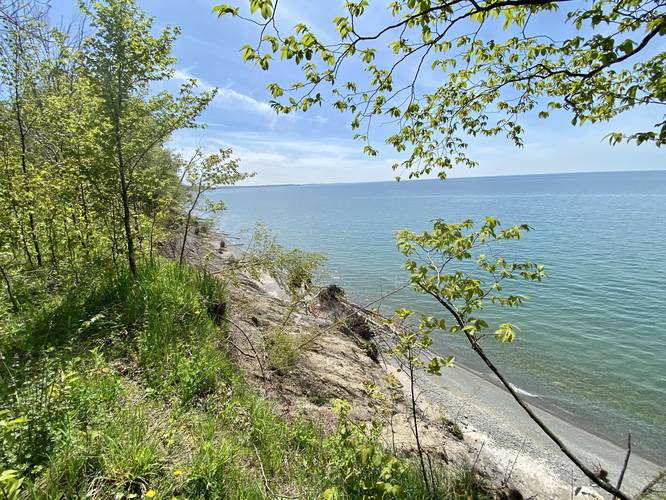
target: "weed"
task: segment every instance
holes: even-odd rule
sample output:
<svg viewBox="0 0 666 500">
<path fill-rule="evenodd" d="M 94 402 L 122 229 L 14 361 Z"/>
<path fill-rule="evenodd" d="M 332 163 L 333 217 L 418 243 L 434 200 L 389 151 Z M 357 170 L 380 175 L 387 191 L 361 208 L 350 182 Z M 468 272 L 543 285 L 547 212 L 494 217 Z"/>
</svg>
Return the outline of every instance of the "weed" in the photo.
<svg viewBox="0 0 666 500">
<path fill-rule="evenodd" d="M 269 332 L 265 338 L 267 357 L 271 367 L 281 374 L 288 373 L 296 364 L 301 354 L 299 347 L 302 341 L 299 336 L 289 334 L 282 328 L 276 327 Z"/>
</svg>

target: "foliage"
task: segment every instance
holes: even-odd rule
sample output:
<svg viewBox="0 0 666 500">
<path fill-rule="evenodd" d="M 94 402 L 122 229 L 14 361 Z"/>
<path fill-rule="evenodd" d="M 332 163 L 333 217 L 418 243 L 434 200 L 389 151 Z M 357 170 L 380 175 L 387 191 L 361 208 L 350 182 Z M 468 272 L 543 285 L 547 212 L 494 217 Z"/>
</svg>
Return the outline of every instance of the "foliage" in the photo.
<svg viewBox="0 0 666 500">
<path fill-rule="evenodd" d="M 334 449 L 336 460 L 332 463 L 332 467 L 341 470 L 340 475 L 345 478 L 345 482 L 340 489 L 333 487 L 326 490 L 323 496 L 328 499 L 340 498 L 340 491 L 353 498 L 394 498 L 403 496 L 404 492 L 401 486 L 397 483 L 401 475 L 405 473 L 405 464 L 385 452 L 379 442 L 381 428 L 377 423 L 373 423 L 369 428 L 362 424 L 357 424 L 349 419 L 350 406 L 346 401 L 336 400 L 332 403 L 339 420 L 337 432 L 328 440 L 327 445 Z"/>
<path fill-rule="evenodd" d="M 30 1 L 12 2 L 3 13 L 1 30 L 0 71 L 0 279 L 1 288 L 0 313 L 16 311 L 32 303 L 34 293 L 46 298 L 64 284 L 77 281 L 87 265 L 112 259 L 115 264 L 124 256 L 137 262 L 131 254 L 152 256 L 156 241 L 170 236 L 178 229 L 185 192 L 178 172 L 185 166 L 181 158 L 163 146 L 175 129 L 197 126 L 195 120 L 214 96 L 214 92 L 195 93 L 195 82 L 187 82 L 176 95 L 152 91 L 155 82 L 171 77 L 173 66 L 171 48 L 179 30 L 168 28 L 157 36 L 152 36 L 152 20 L 147 18 L 132 0 L 80 4 L 92 27 L 77 33 L 83 27 L 74 25 L 67 31 L 47 25 L 48 4 Z"/>
<path fill-rule="evenodd" d="M 342 478 L 342 482 L 326 489 L 323 493 L 323 498 L 331 499 L 418 498 L 478 499 L 491 497 L 481 480 L 474 471 L 465 467 L 459 470 L 444 469 L 435 464 L 431 470 L 432 489 L 428 491 L 420 477 L 420 473 L 414 462 L 400 459 L 385 450 L 380 441 L 382 426 L 379 422 L 357 423 L 350 418 L 351 407 L 345 400 L 334 400 L 333 409 L 339 419 L 336 432 L 327 439 L 324 446 L 331 451 L 331 466 L 334 472 L 334 477 Z"/>
<path fill-rule="evenodd" d="M 516 225 L 503 230 L 499 221 L 488 216 L 476 231 L 473 220 L 468 220 L 455 224 L 448 224 L 442 220 L 434 221 L 432 230 L 417 234 L 404 230 L 396 236 L 398 247 L 408 259 L 405 266 L 410 273 L 410 280 L 415 289 L 432 297 L 440 305 L 445 316 L 422 317 L 418 325 L 417 346 L 428 346 L 431 333 L 436 330 L 447 330 L 452 333 L 463 332 L 472 350 L 499 380 L 515 401 L 526 412 L 529 417 L 590 480 L 608 492 L 619 498 L 630 498 L 606 479 L 594 473 L 529 406 L 486 354 L 481 344 L 484 336 L 483 331 L 490 326 L 482 319 L 476 316 L 476 312 L 484 308 L 488 302 L 509 307 L 521 306 L 526 297 L 505 291 L 505 282 L 513 280 L 540 281 L 546 276 L 543 266 L 532 262 L 509 262 L 495 252 L 495 247 L 501 247 L 512 240 L 520 239 L 523 233 L 531 229 L 526 225 Z M 494 332 L 495 338 L 504 343 L 514 342 L 518 329 L 509 323 L 503 323 Z M 438 356 L 433 356 L 428 367 L 430 372 L 439 373 L 442 364 Z M 448 271 L 452 262 L 460 268 L 462 263 L 472 261 L 475 265 L 467 271 Z M 419 361 L 412 362 L 407 359 L 413 388 L 413 366 L 419 366 Z M 409 316 L 413 311 L 403 310 L 397 313 L 402 318 Z M 410 348 L 406 355 L 413 355 Z M 447 319 L 453 321 L 447 326 Z M 415 394 L 412 388 L 412 402 Z"/>
<path fill-rule="evenodd" d="M 83 73 L 99 99 L 98 117 L 103 119 L 102 128 L 105 132 L 99 137 L 104 157 L 112 162 L 114 175 L 119 179 L 119 191 L 115 194 L 120 198 L 128 261 L 132 275 L 136 276 L 136 267 L 130 190 L 136 169 L 151 149 L 161 144 L 177 129 L 194 127 L 196 119 L 215 96 L 216 91 L 205 92 L 199 97 L 192 92 L 196 82 L 190 81 L 183 85 L 177 98 L 164 91 L 147 97 L 150 83 L 170 78 L 175 60 L 171 55 L 172 45 L 179 30 L 164 29 L 159 37 L 153 37 L 151 31 L 152 23 L 132 0 L 114 0 L 105 3 L 96 1 L 91 11 L 81 2 L 81 8 L 90 18 L 96 35 L 86 39 L 82 51 Z"/>
<path fill-rule="evenodd" d="M 489 325 L 482 319 L 474 316 L 475 311 L 481 310 L 489 303 L 511 307 L 520 306 L 527 297 L 506 292 L 504 282 L 510 280 L 541 281 L 545 276 L 544 266 L 531 262 L 510 262 L 500 256 L 496 256 L 496 249 L 506 242 L 520 239 L 524 232 L 531 230 L 528 225 L 516 225 L 502 230 L 500 221 L 489 216 L 477 229 L 471 219 L 459 223 L 449 224 L 440 219 L 434 221 L 432 230 L 418 234 L 403 230 L 396 235 L 397 247 L 408 259 L 405 264 L 412 284 L 417 291 L 431 296 L 444 306 L 448 317 L 428 316 L 420 318 L 418 341 L 423 348 L 431 344 L 430 336 L 434 330 L 446 330 L 452 333 L 463 332 L 476 338 Z M 513 342 L 518 329 L 509 323 L 500 325 L 493 335 L 501 342 Z M 431 372 L 438 373 L 442 364 L 441 360 L 433 359 L 429 368 Z M 474 260 L 475 268 L 464 271 L 460 270 L 461 262 Z M 397 312 L 398 316 L 404 319 L 411 315 L 414 311 L 404 309 Z M 465 326 L 460 325 L 458 321 L 449 322 L 451 313 L 457 315 Z M 449 271 L 450 266 L 458 267 Z"/>
<path fill-rule="evenodd" d="M 255 175 L 252 173 L 244 173 L 239 171 L 239 159 L 232 157 L 232 149 L 220 149 L 218 153 L 206 155 L 198 148 L 191 159 L 183 170 L 183 176 L 192 189 L 190 205 L 186 215 L 185 225 L 179 261 L 182 266 L 191 221 L 194 212 L 197 208 L 200 198 L 210 191 L 223 186 L 232 185 Z M 216 213 L 224 210 L 223 202 L 212 203 L 208 200 L 205 212 Z"/>
<path fill-rule="evenodd" d="M 283 290 L 287 291 L 294 300 L 300 298 L 304 292 L 321 278 L 319 274 L 320 268 L 327 258 L 323 255 L 311 252 L 306 252 L 297 248 L 288 250 L 284 248 L 263 224 L 258 222 L 250 246 L 249 259 L 248 263 L 254 275 L 258 277 L 258 272 L 262 270 L 267 272 L 273 277 Z"/>
<path fill-rule="evenodd" d="M 208 303 L 225 297 L 222 284 L 209 275 L 159 259 L 140 264 L 137 279 L 132 279 L 127 266 L 119 276 L 112 266 L 100 276 L 99 269 L 82 276 L 77 293 L 60 295 L 55 302 L 43 304 L 43 315 L 27 314 L 18 322 L 3 323 L 0 350 L 6 357 L 0 369 L 0 402 L 3 436 L 0 442 L 1 486 L 7 490 L 17 484 L 23 495 L 52 498 L 99 497 L 133 498 L 155 494 L 156 498 L 272 498 L 282 493 L 314 498 L 333 487 L 342 498 L 352 498 L 369 479 L 379 478 L 404 491 L 403 498 L 423 498 L 422 486 L 410 460 L 398 459 L 380 447 L 375 432 L 362 431 L 345 414 L 338 432 L 328 438 L 311 423 L 296 417 L 288 421 L 276 415 L 268 404 L 252 391 L 220 346 L 225 334 L 206 314 Z M 482 485 L 474 478 L 449 471 L 438 471 L 451 499 L 471 494 L 484 496 Z M 360 463 L 370 476 L 350 475 Z M 36 339 L 42 339 L 39 349 L 25 350 Z M 372 449 L 369 461 L 363 458 L 369 445 Z"/>
<path fill-rule="evenodd" d="M 483 319 L 471 316 L 475 311 L 483 309 L 488 302 L 506 306 L 519 306 L 526 297 L 504 293 L 504 281 L 516 278 L 540 281 L 545 275 L 543 266 L 529 262 L 521 263 L 515 262 L 509 263 L 502 257 L 496 256 L 496 248 L 508 241 L 521 238 L 522 233 L 530 229 L 527 225 L 514 226 L 502 231 L 500 221 L 488 216 L 477 230 L 472 219 L 451 225 L 440 219 L 433 221 L 433 229 L 418 234 L 403 229 L 396 236 L 398 249 L 408 258 L 404 266 L 410 274 L 410 282 L 416 291 L 430 295 L 442 306 L 444 315 L 422 315 L 416 323 L 411 320 L 415 310 L 404 308 L 398 309 L 394 318 L 384 321 L 394 334 L 393 342 L 387 353 L 397 361 L 399 368 L 410 377 L 411 417 L 424 484 L 434 490 L 434 485 L 428 475 L 420 439 L 415 380 L 418 372 L 423 371 L 433 375 L 440 375 L 442 368 L 453 366 L 455 357 L 444 357 L 431 349 L 432 335 L 438 331 L 463 332 L 476 352 L 486 359 L 479 345 L 482 330 L 489 327 Z M 499 326 L 493 335 L 502 342 L 513 342 L 518 328 L 508 323 Z M 453 426 L 451 430 L 460 438 L 460 431 Z M 483 251 L 488 252 L 494 258 L 488 258 Z M 468 265 L 475 260 L 475 266 Z M 447 325 L 452 316 L 453 322 Z"/>
<path fill-rule="evenodd" d="M 290 34 L 285 35 L 275 21 L 277 0 L 251 0 L 249 19 L 241 8 L 246 0 L 213 8 L 218 16 L 235 16 L 259 24 L 262 36 L 258 43 L 243 45 L 242 58 L 267 71 L 278 58 L 293 63 L 302 75 L 300 81 L 269 84 L 277 112 L 288 113 L 323 104 L 330 93 L 333 107 L 351 113 L 351 127 L 359 132 L 355 136 L 366 143 L 365 152 L 373 157 L 379 152 L 368 139 L 372 122 L 395 124 L 385 141 L 399 153 L 406 152 L 407 159 L 394 164 L 394 169 L 408 172 L 411 178 L 436 172 L 443 179 L 448 169 L 456 165 L 474 166 L 477 162 L 465 152 L 472 137 L 504 135 L 517 146 L 523 145 L 524 128 L 520 116 L 533 115 L 546 120 L 551 114 L 570 113 L 572 125 L 609 120 L 634 108 L 658 109 L 666 101 L 666 53 L 658 42 L 666 33 L 666 15 L 662 2 L 655 0 L 632 0 L 620 2 L 605 0 L 571 4 L 561 0 L 489 0 L 478 2 L 471 0 L 394 0 L 387 10 L 366 0 L 348 1 L 332 21 L 335 33 L 316 33 L 304 23 L 297 23 Z M 643 117 L 636 130 L 619 131 L 608 135 L 611 145 L 624 140 L 659 145 L 666 143 L 666 118 L 653 125 Z M 360 67 L 368 77 L 347 76 Z M 437 83 L 433 88 L 425 74 L 429 71 Z M 568 34 L 556 38 L 553 32 Z"/>
<path fill-rule="evenodd" d="M 303 341 L 302 337 L 295 335 L 291 335 L 284 330 L 284 328 L 276 327 L 269 332 L 265 338 L 267 359 L 270 364 L 277 372 L 282 374 L 287 373 L 292 369 L 298 360 L 302 353 L 300 347 Z"/>
<path fill-rule="evenodd" d="M 8 469 L 0 472 L 0 491 L 5 499 L 10 500 L 16 500 L 20 498 L 21 488 L 23 482 L 23 478 L 19 478 L 15 470 Z"/>
</svg>

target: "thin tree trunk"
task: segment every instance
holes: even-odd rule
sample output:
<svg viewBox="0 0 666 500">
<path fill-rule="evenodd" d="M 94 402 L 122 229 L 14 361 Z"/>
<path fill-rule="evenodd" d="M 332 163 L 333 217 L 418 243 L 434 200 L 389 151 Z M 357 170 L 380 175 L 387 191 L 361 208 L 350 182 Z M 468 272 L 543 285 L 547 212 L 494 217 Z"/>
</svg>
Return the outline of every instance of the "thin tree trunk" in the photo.
<svg viewBox="0 0 666 500">
<path fill-rule="evenodd" d="M 136 234 L 136 240 L 138 244 L 138 248 L 139 254 L 143 255 L 143 240 L 142 233 L 139 221 L 139 217 L 133 217 L 134 231 L 135 236 Z M 133 213 L 136 214 L 140 212 L 135 202 L 133 205 Z"/>
<path fill-rule="evenodd" d="M 186 222 L 185 226 L 183 239 L 180 252 L 179 261 L 179 266 L 182 266 L 184 259 L 184 255 L 188 234 L 191 221 L 191 217 L 194 210 L 198 202 L 199 198 L 201 194 L 201 180 L 200 182 L 198 191 L 194 201 L 189 210 L 186 218 Z"/>
<path fill-rule="evenodd" d="M 154 234 L 156 222 L 157 212 L 156 206 L 152 213 L 150 230 L 149 237 L 149 253 L 151 264 L 154 259 Z"/>
<path fill-rule="evenodd" d="M 427 474 L 423 457 L 423 452 L 420 441 L 416 410 L 416 401 L 414 383 L 414 371 L 411 349 L 408 350 L 409 361 L 408 359 L 409 366 L 410 388 L 411 401 L 412 417 L 413 421 L 415 438 L 424 482 L 427 490 L 430 492 L 430 486 L 428 481 Z"/>
<path fill-rule="evenodd" d="M 30 264 L 30 267 L 34 269 L 34 264 L 25 233 L 24 223 L 21 216 L 20 216 L 16 207 L 14 203 L 12 203 L 12 209 L 13 211 L 20 229 L 22 240 L 23 245 L 23 249 L 29 264 Z"/>
<path fill-rule="evenodd" d="M 81 197 L 81 202 L 83 219 L 85 224 L 85 243 L 86 252 L 88 247 L 89 239 L 89 227 L 90 223 L 88 213 L 88 208 L 83 183 L 80 182 L 79 186 Z"/>
<path fill-rule="evenodd" d="M 609 493 L 622 500 L 632 500 L 629 496 L 623 493 L 617 488 L 608 482 L 601 479 L 591 470 L 585 465 L 573 453 L 549 427 L 539 418 L 505 378 L 503 375 L 487 356 L 478 342 L 477 338 L 465 330 L 465 323 L 455 307 L 450 304 L 436 294 L 426 288 L 422 284 L 417 283 L 423 290 L 437 300 L 455 319 L 459 326 L 465 334 L 473 350 L 483 361 L 486 365 L 497 377 L 513 398 L 524 410 L 528 415 L 541 429 L 559 448 L 591 481 Z"/>
<path fill-rule="evenodd" d="M 13 312 L 18 313 L 20 309 L 18 302 L 13 293 L 12 286 L 4 269 L 0 264 L 0 275 L 1 273 L 4 281 L 5 281 L 7 292 L 13 307 Z"/>
<path fill-rule="evenodd" d="M 627 444 L 627 451 L 624 462 L 623 461 L 623 466 L 620 473 L 616 487 L 619 489 L 621 488 L 628 466 L 632 450 L 631 439 L 631 433 L 628 433 Z M 615 500 L 616 497 L 613 497 L 613 500 Z"/>
<path fill-rule="evenodd" d="M 118 272 L 118 264 L 117 259 L 119 252 L 118 237 L 117 233 L 116 218 L 116 208 L 114 203 L 112 201 L 111 213 L 112 211 L 112 217 L 110 221 L 105 223 L 111 239 L 112 256 L 116 272 Z"/>
<path fill-rule="evenodd" d="M 128 262 L 131 273 L 133 277 L 137 277 L 137 272 L 134 242 L 131 227 L 131 214 L 130 210 L 126 179 L 125 176 L 124 167 L 120 167 L 119 172 L 120 170 L 121 193 L 123 206 L 123 220 L 128 252 Z M 123 156 L 120 152 L 118 156 Z"/>
<path fill-rule="evenodd" d="M 131 274 L 135 279 L 137 276 L 137 272 L 135 250 L 131 226 L 132 223 L 125 166 L 122 149 L 122 142 L 120 136 L 120 119 L 119 115 L 121 106 L 119 104 L 119 108 L 114 117 L 114 132 L 117 158 L 121 193 L 121 197 L 123 208 L 123 221 L 127 247 L 128 257 L 128 262 Z"/>
<path fill-rule="evenodd" d="M 57 272 L 59 270 L 59 266 L 57 256 L 57 252 L 53 226 L 51 226 L 48 230 L 49 243 L 51 256 L 51 261 Z"/>
<path fill-rule="evenodd" d="M 25 178 L 25 182 L 28 186 L 28 192 L 30 189 L 27 165 L 27 141 L 22 114 L 22 110 L 20 102 L 20 96 L 18 88 L 18 70 L 15 76 L 16 79 L 14 87 L 16 116 L 19 132 L 21 151 L 21 164 L 23 173 Z M 32 206 L 29 206 L 28 215 L 32 241 L 37 259 L 38 266 L 42 267 L 42 258 L 39 243 L 36 232 L 36 226 Z"/>
<path fill-rule="evenodd" d="M 75 266 L 75 260 L 73 250 L 73 246 L 68 227 L 68 223 L 67 216 L 64 211 L 62 214 L 63 223 L 63 227 L 66 239 L 67 244 L 67 248 L 71 267 L 74 268 Z"/>
</svg>

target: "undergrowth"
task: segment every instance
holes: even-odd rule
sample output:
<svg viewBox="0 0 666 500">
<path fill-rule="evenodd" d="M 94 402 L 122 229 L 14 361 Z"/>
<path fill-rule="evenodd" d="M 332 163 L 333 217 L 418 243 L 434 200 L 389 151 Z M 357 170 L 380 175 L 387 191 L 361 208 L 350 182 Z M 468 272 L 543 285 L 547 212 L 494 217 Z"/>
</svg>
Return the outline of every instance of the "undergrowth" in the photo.
<svg viewBox="0 0 666 500">
<path fill-rule="evenodd" d="M 135 281 L 125 272 L 92 270 L 73 287 L 36 305 L 23 316 L 6 316 L 0 326 L 0 498 L 143 498 L 275 498 L 281 496 L 311 498 L 480 498 L 486 496 L 477 476 L 469 471 L 433 470 L 437 492 L 427 492 L 413 461 L 392 456 L 380 444 L 377 425 L 356 425 L 347 418 L 349 409 L 345 402 L 334 402 L 340 421 L 337 431 L 327 436 L 307 419 L 286 419 L 276 416 L 268 402 L 255 395 L 221 347 L 226 332 L 207 315 L 209 304 L 224 300 L 224 288 L 211 276 L 164 261 L 144 262 Z"/>
</svg>

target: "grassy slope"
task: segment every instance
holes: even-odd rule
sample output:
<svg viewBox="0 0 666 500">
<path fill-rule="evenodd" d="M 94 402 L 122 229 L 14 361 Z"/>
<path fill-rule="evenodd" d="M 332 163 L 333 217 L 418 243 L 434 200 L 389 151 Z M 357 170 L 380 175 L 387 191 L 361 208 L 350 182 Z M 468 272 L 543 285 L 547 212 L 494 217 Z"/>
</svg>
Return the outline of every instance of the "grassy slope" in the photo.
<svg viewBox="0 0 666 500">
<path fill-rule="evenodd" d="M 0 477 L 0 497 L 74 498 L 83 496 L 127 498 L 273 498 L 279 495 L 296 495 L 303 498 L 428 497 L 414 462 L 385 453 L 372 430 L 345 420 L 345 406 L 340 404 L 341 418 L 337 433 L 326 437 L 314 424 L 298 418 L 286 421 L 274 415 L 268 403 L 254 394 L 222 348 L 225 330 L 213 322 L 207 313 L 209 305 L 224 299 L 224 291 L 216 280 L 165 261 L 144 265 L 135 283 L 127 275 L 95 271 L 69 294 L 56 297 L 20 317 L 10 317 L 0 324 L 1 379 L 0 384 L 0 472 L 10 470 Z M 434 472 L 438 486 L 437 498 L 472 498 L 484 496 L 473 473 L 440 469 Z"/>
</svg>

